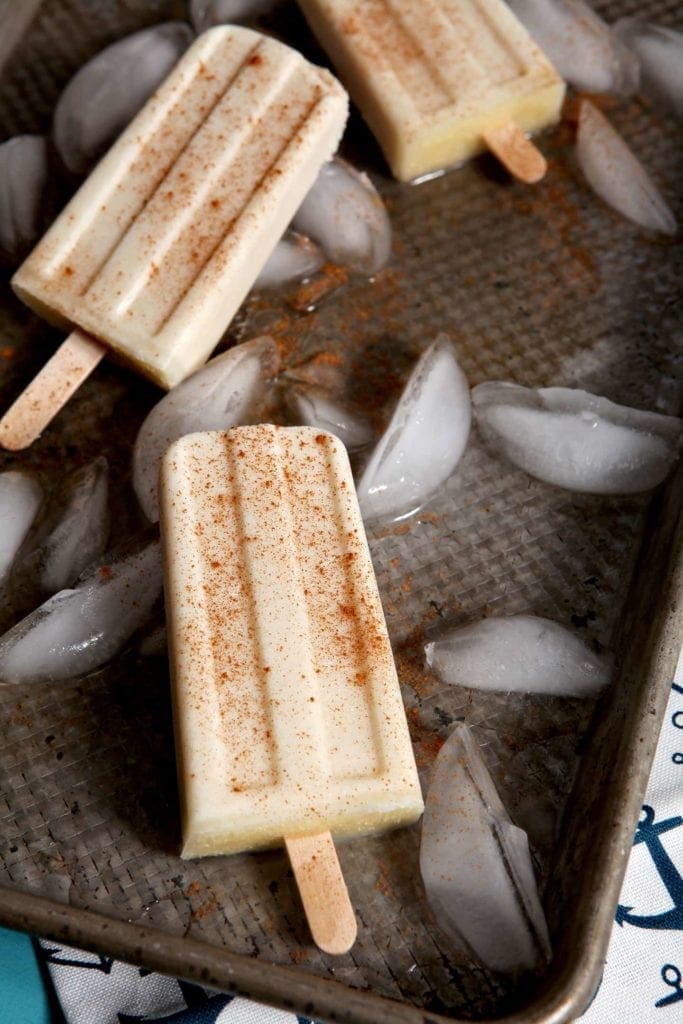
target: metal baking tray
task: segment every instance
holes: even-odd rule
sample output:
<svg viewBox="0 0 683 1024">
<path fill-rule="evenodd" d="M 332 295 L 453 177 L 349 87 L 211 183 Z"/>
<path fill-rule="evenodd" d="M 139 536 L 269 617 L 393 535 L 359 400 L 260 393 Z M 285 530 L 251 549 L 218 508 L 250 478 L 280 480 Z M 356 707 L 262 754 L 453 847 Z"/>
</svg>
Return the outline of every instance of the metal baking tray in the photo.
<svg viewBox="0 0 683 1024">
<path fill-rule="evenodd" d="M 439 742 L 458 718 L 471 724 L 511 816 L 529 833 L 556 954 L 545 975 L 506 984 L 452 950 L 428 913 L 417 867 L 419 826 L 341 845 L 339 853 L 359 920 L 359 940 L 348 955 L 331 959 L 311 946 L 284 851 L 184 862 L 179 859 L 178 814 L 166 661 L 142 658 L 134 645 L 102 672 L 54 686 L 19 687 L 0 692 L 0 918 L 4 923 L 316 1017 L 347 1022 L 428 1022 L 502 1019 L 511 1024 L 559 1024 L 581 1014 L 598 986 L 612 920 L 681 637 L 680 474 L 653 495 L 608 499 L 576 495 L 538 483 L 484 450 L 475 431 L 465 456 L 448 484 L 416 517 L 369 533 L 421 775 L 426 783 Z M 651 237 L 613 214 L 588 190 L 573 160 L 571 118 L 541 140 L 551 165 L 546 180 L 531 189 L 511 182 L 487 158 L 415 187 L 390 181 L 373 139 L 354 112 L 343 150 L 355 164 L 368 170 L 386 198 L 396 234 L 392 262 L 373 282 L 351 277 L 317 302 L 297 289 L 247 300 L 225 343 L 268 331 L 278 339 L 288 371 L 325 381 L 373 412 L 379 425 L 419 352 L 442 330 L 452 338 L 471 384 L 496 377 L 530 385 L 580 385 L 621 402 L 672 413 L 680 408 L 680 242 Z M 618 663 L 612 687 L 598 702 L 495 695 L 439 686 L 423 666 L 422 643 L 445 627 L 486 614 L 544 614 L 572 627 L 594 647 L 614 650 Z M 22 131 L 47 131 L 56 97 L 75 69 L 106 43 L 145 24 L 185 15 L 184 4 L 169 2 L 43 0 L 4 58 L 0 73 L 0 140 Z M 38 442 L 22 455 L 2 454 L 0 467 L 29 466 L 48 487 L 70 468 L 104 452 L 111 463 L 114 541 L 141 526 L 130 482 L 130 449 L 140 423 L 159 393 L 133 374 L 106 360 Z M 7 271 L 1 285 L 0 403 L 5 407 L 55 346 L 59 337 L 12 298 Z M 681 220 L 683 207 L 673 191 L 681 176 L 680 128 L 636 99 L 610 104 L 610 116 L 665 190 Z M 282 5 L 267 26 L 324 61 L 293 5 Z M 598 3 L 608 20 L 628 13 L 672 23 L 677 3 Z M 55 208 L 74 185 L 55 169 L 51 184 Z"/>
</svg>

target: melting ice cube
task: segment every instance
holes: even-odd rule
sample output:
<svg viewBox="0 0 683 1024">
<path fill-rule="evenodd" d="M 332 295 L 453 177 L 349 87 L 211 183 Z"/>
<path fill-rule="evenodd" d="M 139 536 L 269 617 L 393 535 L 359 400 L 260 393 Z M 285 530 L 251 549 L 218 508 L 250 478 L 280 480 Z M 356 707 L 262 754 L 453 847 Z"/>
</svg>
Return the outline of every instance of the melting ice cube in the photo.
<svg viewBox="0 0 683 1024">
<path fill-rule="evenodd" d="M 580 107 L 577 137 L 577 158 L 588 183 L 601 198 L 625 217 L 645 228 L 667 234 L 675 234 L 677 227 L 674 215 L 645 169 L 604 115 L 589 100 L 582 100 Z"/>
<path fill-rule="evenodd" d="M 320 269 L 324 262 L 324 258 L 320 249 L 308 238 L 295 232 L 288 232 L 278 243 L 254 283 L 254 289 L 273 289 L 308 276 Z"/>
<path fill-rule="evenodd" d="M 506 973 L 534 970 L 551 957 L 547 927 L 535 880 L 526 833 L 512 823 L 499 797 L 476 744 L 466 725 L 457 725 L 437 756 L 426 800 L 420 852 L 420 867 L 429 904 L 440 926 L 460 948 L 473 954 L 490 969 Z"/>
<path fill-rule="evenodd" d="M 386 430 L 370 456 L 357 486 L 359 501 L 363 516 L 367 519 L 379 517 L 395 518 L 415 512 L 449 476 L 462 456 L 468 439 L 471 419 L 471 404 L 467 381 L 457 361 L 453 347 L 444 336 L 440 336 L 422 355 L 413 370 Z"/>
<path fill-rule="evenodd" d="M 108 465 L 104 456 L 67 475 L 55 497 L 51 497 L 47 512 L 36 529 L 29 535 L 15 563 L 13 574 L 15 591 L 29 595 L 36 600 L 69 586 L 104 552 L 109 533 L 108 492 Z"/>
<path fill-rule="evenodd" d="M 563 78 L 580 90 L 599 93 L 607 92 L 630 96 L 637 88 L 639 67 L 636 55 L 613 34 L 607 24 L 582 0 L 509 0 L 509 5 L 530 33 Z"/>
<path fill-rule="evenodd" d="M 336 158 L 323 165 L 314 184 L 303 201 L 292 222 L 295 229 L 310 237 L 321 246 L 330 260 L 370 274 L 377 272 L 387 263 L 391 250 L 391 224 L 382 200 L 367 176 L 357 171 L 344 161 Z"/>
<path fill-rule="evenodd" d="M 5 684 L 59 680 L 91 672 L 111 659 L 149 616 L 161 597 L 163 581 L 159 541 L 152 541 L 134 553 L 100 566 L 73 589 L 62 590 L 22 620 L 0 639 L 0 681 Z"/>
<path fill-rule="evenodd" d="M 613 26 L 613 31 L 639 58 L 641 70 L 640 81 L 640 91 L 658 105 L 683 119 L 683 32 L 630 17 L 626 17 L 618 20 Z"/>
<path fill-rule="evenodd" d="M 67 168 L 75 174 L 86 173 L 150 97 L 192 41 L 193 35 L 189 26 L 179 21 L 175 21 L 145 29 L 122 38 L 104 49 L 82 67 L 70 81 L 58 101 L 53 118 L 53 136 L 55 145 Z"/>
<path fill-rule="evenodd" d="M 575 491 L 605 495 L 638 493 L 654 487 L 664 479 L 679 454 L 683 425 L 678 418 L 622 406 L 582 390 L 557 387 L 530 389 L 504 382 L 489 382 L 473 388 L 472 397 L 478 428 L 492 449 L 538 479 Z"/>
<path fill-rule="evenodd" d="M 200 431 L 225 429 L 247 423 L 268 379 L 276 375 L 279 368 L 279 354 L 275 343 L 270 337 L 261 337 L 238 345 L 211 360 L 207 364 L 169 392 L 150 412 L 140 427 L 133 450 L 133 485 L 142 510 L 151 522 L 158 521 L 158 475 L 161 456 L 171 442 L 187 434 Z"/>
<path fill-rule="evenodd" d="M 36 241 L 41 232 L 44 194 L 48 178 L 48 158 L 47 141 L 44 136 L 30 135 L 20 135 L 12 138 L 0 145 L 0 252 L 9 262 L 16 262 L 24 256 Z"/>
<path fill-rule="evenodd" d="M 285 400 L 293 422 L 326 430 L 336 435 L 350 452 L 359 450 L 369 445 L 373 437 L 372 429 L 368 421 L 358 411 L 338 402 L 323 389 L 309 384 L 297 383 L 289 386 L 285 393 Z"/>
<path fill-rule="evenodd" d="M 43 494 L 41 486 L 35 478 L 24 472 L 10 470 L 0 474 L 0 585 L 4 584 L 14 559 L 32 524 L 42 500 Z"/>
<path fill-rule="evenodd" d="M 579 697 L 593 696 L 610 682 L 612 660 L 593 653 L 573 633 L 551 620 L 529 615 L 488 618 L 450 631 L 425 647 L 427 662 L 442 682 L 485 690 L 527 692 Z"/>
</svg>

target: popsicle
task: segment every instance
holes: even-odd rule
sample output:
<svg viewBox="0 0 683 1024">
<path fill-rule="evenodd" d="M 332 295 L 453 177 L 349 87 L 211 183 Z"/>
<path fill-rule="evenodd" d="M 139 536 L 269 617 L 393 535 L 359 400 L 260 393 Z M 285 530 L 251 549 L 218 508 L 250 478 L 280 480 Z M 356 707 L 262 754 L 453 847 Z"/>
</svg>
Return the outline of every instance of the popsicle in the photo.
<svg viewBox="0 0 683 1024">
<path fill-rule="evenodd" d="M 512 174 L 526 182 L 536 181 L 545 174 L 546 160 L 526 136 L 558 121 L 565 90 L 564 83 L 519 21 L 501 0 L 332 0 L 299 0 L 300 7 L 377 139 L 394 176 L 406 182 L 462 162 L 486 149 L 491 149 Z"/>
<path fill-rule="evenodd" d="M 309 427 L 258 425 L 189 435 L 172 444 L 164 458 L 160 475 L 161 521 L 165 566 L 165 587 L 182 821 L 182 857 L 224 854 L 286 844 L 315 941 L 329 952 L 344 952 L 355 938 L 355 925 L 331 838 L 374 833 L 418 819 L 423 803 L 392 653 L 345 448 L 334 435 Z M 326 898 L 309 900 L 309 884 Z M 333 898 L 334 876 L 341 895 Z"/>
<path fill-rule="evenodd" d="M 74 332 L 0 423 L 0 444 L 15 449 L 29 444 L 107 349 L 164 388 L 171 388 L 200 366 L 211 353 L 325 161 L 335 152 L 345 124 L 349 99 L 332 74 L 313 65 L 288 46 L 246 28 L 220 25 L 200 36 L 95 169 L 15 275 L 11 283 L 21 299 L 47 319 Z"/>
</svg>

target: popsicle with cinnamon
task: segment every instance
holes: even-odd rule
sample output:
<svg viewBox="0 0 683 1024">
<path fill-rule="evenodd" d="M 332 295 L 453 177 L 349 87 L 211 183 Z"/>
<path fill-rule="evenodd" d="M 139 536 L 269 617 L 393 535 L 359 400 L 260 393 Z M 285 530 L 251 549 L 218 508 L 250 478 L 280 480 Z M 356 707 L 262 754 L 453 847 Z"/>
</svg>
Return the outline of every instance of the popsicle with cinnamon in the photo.
<svg viewBox="0 0 683 1024">
<path fill-rule="evenodd" d="M 185 378 L 207 360 L 325 161 L 335 152 L 347 118 L 347 94 L 330 73 L 309 63 L 298 52 L 273 39 L 239 26 L 218 26 L 200 36 L 95 169 L 15 275 L 11 284 L 22 300 L 51 322 L 73 333 L 0 423 L 0 445 L 18 449 L 30 443 L 107 350 L 167 390 Z"/>
<path fill-rule="evenodd" d="M 346 452 L 338 438 L 314 428 L 261 425 L 186 436 L 168 448 L 160 477 L 161 521 L 165 562 L 166 600 L 182 822 L 182 857 L 233 853 L 286 844 L 315 941 L 328 952 L 344 952 L 355 938 L 355 920 L 339 869 L 332 839 L 370 834 L 417 820 L 423 804 L 394 662 Z"/>
<path fill-rule="evenodd" d="M 492 151 L 513 175 L 526 182 L 538 181 L 545 172 L 547 162 L 527 137 L 558 121 L 565 90 L 564 82 L 503 0 L 337 0 L 299 0 L 300 7 L 379 143 L 394 176 L 406 182 L 458 164 L 487 149 Z"/>
</svg>

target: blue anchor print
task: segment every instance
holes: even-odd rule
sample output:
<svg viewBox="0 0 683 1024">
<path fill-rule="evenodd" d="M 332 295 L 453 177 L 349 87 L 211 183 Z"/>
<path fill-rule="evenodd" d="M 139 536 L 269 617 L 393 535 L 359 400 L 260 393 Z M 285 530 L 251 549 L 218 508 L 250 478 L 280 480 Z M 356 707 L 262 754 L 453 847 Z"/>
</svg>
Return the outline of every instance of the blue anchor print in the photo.
<svg viewBox="0 0 683 1024">
<path fill-rule="evenodd" d="M 42 946 L 41 951 L 45 963 L 99 971 L 107 975 L 111 973 L 114 962 L 113 957 L 92 954 L 93 960 L 74 959 L 67 956 L 61 956 L 63 950 L 59 947 L 48 947 Z"/>
<path fill-rule="evenodd" d="M 683 712 L 675 712 L 672 717 L 672 723 L 676 728 L 683 729 Z M 672 754 L 672 760 L 675 765 L 683 765 L 683 752 L 679 751 Z M 680 686 L 674 683 L 671 688 L 678 693 L 683 694 L 683 686 Z"/>
<path fill-rule="evenodd" d="M 660 839 L 661 834 L 683 825 L 683 817 L 677 816 L 655 824 L 655 813 L 652 807 L 643 804 L 644 816 L 638 824 L 633 842 L 634 846 L 642 842 L 646 845 L 658 872 L 673 902 L 674 906 L 669 910 L 656 915 L 631 915 L 632 906 L 618 905 L 615 917 L 618 924 L 623 927 L 624 923 L 647 929 L 683 929 L 683 878 L 666 851 Z"/>
<path fill-rule="evenodd" d="M 667 964 L 662 967 L 661 974 L 662 979 L 666 985 L 675 990 L 672 994 L 664 997 L 655 1003 L 656 1008 L 666 1007 L 683 1000 L 683 992 L 681 971 L 674 965 Z"/>
</svg>

